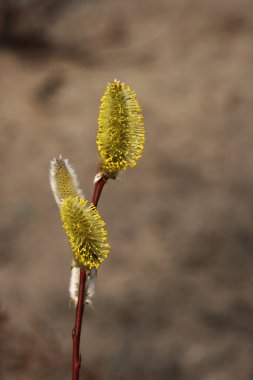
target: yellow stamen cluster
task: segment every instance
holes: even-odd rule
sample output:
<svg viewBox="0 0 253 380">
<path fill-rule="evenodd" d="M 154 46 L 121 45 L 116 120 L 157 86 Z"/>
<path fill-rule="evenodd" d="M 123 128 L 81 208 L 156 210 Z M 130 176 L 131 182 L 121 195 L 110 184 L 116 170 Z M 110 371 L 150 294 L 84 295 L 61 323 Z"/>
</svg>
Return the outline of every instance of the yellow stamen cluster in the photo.
<svg viewBox="0 0 253 380">
<path fill-rule="evenodd" d="M 102 174 L 110 178 L 114 178 L 120 170 L 135 166 L 142 153 L 145 140 L 145 133 L 141 109 L 136 99 L 136 94 L 130 87 L 116 80 L 107 86 L 104 96 L 102 97 L 98 121 L 99 127 L 97 139 L 98 148 L 101 160 L 101 165 L 100 169 Z"/>
<path fill-rule="evenodd" d="M 96 208 L 93 204 L 87 207 L 87 201 L 79 197 L 75 197 L 71 198 L 68 198 L 63 201 L 61 205 L 61 215 L 64 227 L 66 231 L 76 261 L 86 270 L 94 268 L 98 268 L 107 256 L 109 252 L 110 247 L 107 241 L 107 233 L 104 228 L 105 224 L 101 218 Z"/>
<path fill-rule="evenodd" d="M 81 196 L 83 194 L 79 188 L 77 177 L 74 170 L 69 163 L 67 159 L 63 159 L 60 155 L 60 157 L 51 161 L 50 172 L 50 179 L 51 187 L 55 197 L 58 206 L 60 206 L 62 201 L 63 200 L 69 197 Z"/>
</svg>

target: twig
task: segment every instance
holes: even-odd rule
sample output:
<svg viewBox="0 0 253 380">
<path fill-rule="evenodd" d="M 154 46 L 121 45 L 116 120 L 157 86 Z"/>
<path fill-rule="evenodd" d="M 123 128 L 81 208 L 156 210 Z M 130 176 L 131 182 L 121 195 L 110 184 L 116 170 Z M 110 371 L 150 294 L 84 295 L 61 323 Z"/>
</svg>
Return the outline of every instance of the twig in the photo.
<svg viewBox="0 0 253 380">
<path fill-rule="evenodd" d="M 76 312 L 75 325 L 72 331 L 73 350 L 72 367 L 72 380 L 79 380 L 79 371 L 81 366 L 80 343 L 81 331 L 82 325 L 82 321 L 84 309 L 85 284 L 86 282 L 86 271 L 81 268 L 80 271 L 80 276 L 79 287 L 78 300 L 76 308 Z M 106 182 L 106 181 L 103 177 L 97 182 L 96 182 L 94 190 L 92 199 L 92 203 L 97 207 L 98 202 L 103 188 Z"/>
<path fill-rule="evenodd" d="M 103 188 L 106 183 L 106 181 L 103 177 L 97 182 L 96 182 L 92 199 L 92 203 L 97 207 L 97 204 L 98 202 Z"/>
<path fill-rule="evenodd" d="M 82 324 L 82 320 L 84 308 L 84 298 L 86 278 L 86 272 L 84 269 L 80 269 L 80 279 L 79 286 L 78 301 L 76 309 L 76 316 L 75 325 L 72 331 L 73 350 L 72 371 L 72 380 L 78 380 L 79 378 L 79 370 L 81 365 L 80 344 L 81 330 Z"/>
</svg>

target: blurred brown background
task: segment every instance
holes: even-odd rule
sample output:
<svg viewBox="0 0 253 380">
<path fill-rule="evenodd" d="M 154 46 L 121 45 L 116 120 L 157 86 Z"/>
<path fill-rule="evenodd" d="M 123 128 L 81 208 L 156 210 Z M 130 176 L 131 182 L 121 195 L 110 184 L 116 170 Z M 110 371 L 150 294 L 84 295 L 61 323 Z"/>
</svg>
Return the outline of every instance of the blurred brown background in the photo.
<svg viewBox="0 0 253 380">
<path fill-rule="evenodd" d="M 94 310 L 86 310 L 81 350 L 83 355 L 81 379 L 92 380 L 253 380 L 253 291 L 252 276 L 253 254 L 253 155 L 252 150 L 253 128 L 253 0 L 130 0 L 126 1 L 0 0 L 0 135 L 1 172 L 0 339 L 0 379 L 5 380 L 66 380 L 71 378 L 71 330 L 74 319 L 74 310 L 68 308 L 68 285 L 71 253 L 49 185 L 48 177 L 49 161 L 60 154 L 68 158 L 76 169 L 86 196 L 91 199 L 97 163 L 96 139 L 98 108 L 107 83 L 116 78 L 129 84 L 135 91 L 143 109 L 147 138 L 144 154 L 137 167 L 126 172 L 119 181 L 110 181 L 106 186 L 99 205 L 100 213 L 106 221 L 112 254 L 100 269 Z"/>
</svg>

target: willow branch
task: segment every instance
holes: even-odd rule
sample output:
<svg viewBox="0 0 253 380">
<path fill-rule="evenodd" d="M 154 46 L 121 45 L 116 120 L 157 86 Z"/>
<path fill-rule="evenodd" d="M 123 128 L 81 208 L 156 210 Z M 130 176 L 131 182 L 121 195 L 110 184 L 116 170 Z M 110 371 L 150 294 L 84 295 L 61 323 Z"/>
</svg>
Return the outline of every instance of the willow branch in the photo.
<svg viewBox="0 0 253 380">
<path fill-rule="evenodd" d="M 72 367 L 72 380 L 79 380 L 79 373 L 81 365 L 80 344 L 81 333 L 82 325 L 82 321 L 84 309 L 85 286 L 86 280 L 86 271 L 81 268 L 80 271 L 80 276 L 79 287 L 78 300 L 76 308 L 76 312 L 75 325 L 72 331 L 73 350 Z M 106 182 L 105 178 L 101 178 L 98 182 L 96 182 L 94 190 L 92 199 L 92 203 L 97 207 L 98 202 L 103 188 Z"/>
<path fill-rule="evenodd" d="M 72 371 L 72 380 L 78 380 L 79 378 L 79 371 L 81 364 L 80 345 L 80 341 L 82 324 L 82 320 L 84 309 L 84 298 L 85 290 L 86 276 L 86 272 L 84 269 L 80 269 L 80 278 L 79 287 L 78 300 L 76 310 L 76 314 L 75 325 L 72 331 L 73 350 Z"/>
</svg>

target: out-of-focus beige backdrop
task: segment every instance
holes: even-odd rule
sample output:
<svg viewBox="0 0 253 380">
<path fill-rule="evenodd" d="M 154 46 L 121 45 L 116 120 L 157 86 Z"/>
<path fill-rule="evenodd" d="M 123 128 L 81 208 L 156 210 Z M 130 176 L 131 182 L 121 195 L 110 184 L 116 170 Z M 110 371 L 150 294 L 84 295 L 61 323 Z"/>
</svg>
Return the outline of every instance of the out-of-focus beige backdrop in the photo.
<svg viewBox="0 0 253 380">
<path fill-rule="evenodd" d="M 147 134 L 144 154 L 136 168 L 126 171 L 119 181 L 111 181 L 106 185 L 99 204 L 101 215 L 106 220 L 112 252 L 99 271 L 95 309 L 86 309 L 81 348 L 83 359 L 80 380 L 253 380 L 253 286 L 252 282 L 253 248 L 253 7 L 252 0 L 182 0 L 74 1 L 0 0 L 0 114 L 1 196 L 0 311 L 0 379 L 5 380 L 67 380 L 71 378 L 71 331 L 74 319 L 74 310 L 68 307 L 68 287 L 71 253 L 49 185 L 48 176 L 50 159 L 60 154 L 70 159 L 78 174 L 86 196 L 91 199 L 97 164 L 96 140 L 98 109 L 106 84 L 116 78 L 129 84 L 135 91 L 142 107 Z"/>
</svg>

